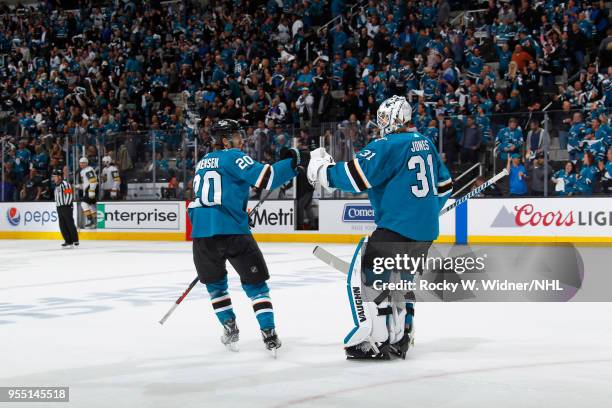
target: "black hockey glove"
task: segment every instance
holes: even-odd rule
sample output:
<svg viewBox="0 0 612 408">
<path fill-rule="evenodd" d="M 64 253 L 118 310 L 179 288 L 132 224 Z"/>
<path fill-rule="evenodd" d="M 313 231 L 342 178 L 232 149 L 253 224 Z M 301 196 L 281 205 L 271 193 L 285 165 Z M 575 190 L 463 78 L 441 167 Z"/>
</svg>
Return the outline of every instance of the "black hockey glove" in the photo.
<svg viewBox="0 0 612 408">
<path fill-rule="evenodd" d="M 283 160 L 289 158 L 293 159 L 292 160 L 292 168 L 295 169 L 299 166 L 300 166 L 302 161 L 300 151 L 296 148 L 283 148 L 281 151 L 280 155 L 280 159 Z"/>
</svg>

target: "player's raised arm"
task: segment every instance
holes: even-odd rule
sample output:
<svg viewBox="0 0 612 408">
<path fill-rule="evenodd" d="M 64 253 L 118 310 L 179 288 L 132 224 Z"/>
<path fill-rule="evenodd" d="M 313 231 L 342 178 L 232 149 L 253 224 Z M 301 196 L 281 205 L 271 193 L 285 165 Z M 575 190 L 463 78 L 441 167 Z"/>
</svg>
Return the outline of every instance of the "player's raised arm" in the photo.
<svg viewBox="0 0 612 408">
<path fill-rule="evenodd" d="M 331 157 L 321 148 L 311 152 L 311 159 L 309 168 L 311 173 L 309 177 L 313 178 L 318 175 L 323 186 L 330 190 L 337 188 L 343 191 L 355 193 L 363 192 L 384 182 L 394 170 L 393 166 L 396 164 L 383 153 L 382 142 L 384 139 L 380 139 L 371 143 L 358 153 L 354 159 L 344 162 L 333 163 Z"/>
<path fill-rule="evenodd" d="M 292 158 L 279 161 L 271 165 L 258 162 L 242 152 L 237 151 L 233 158 L 233 165 L 229 167 L 230 172 L 235 176 L 246 181 L 254 187 L 269 190 L 274 190 L 287 182 L 297 175 L 296 169 L 299 162 L 299 154 L 296 149 L 290 149 L 292 152 Z"/>
<path fill-rule="evenodd" d="M 232 140 L 223 139 L 225 146 L 232 153 L 229 158 L 225 163 L 227 171 L 233 176 L 247 182 L 254 187 L 268 190 L 272 190 L 279 187 L 287 182 L 297 175 L 297 167 L 300 163 L 300 158 L 299 151 L 293 148 L 289 150 L 289 159 L 281 160 L 271 165 L 258 162 L 240 150 L 243 142 L 243 138 L 240 134 L 240 125 L 235 121 L 226 119 L 216 123 L 213 131 L 223 133 L 228 133 L 232 134 Z"/>
</svg>

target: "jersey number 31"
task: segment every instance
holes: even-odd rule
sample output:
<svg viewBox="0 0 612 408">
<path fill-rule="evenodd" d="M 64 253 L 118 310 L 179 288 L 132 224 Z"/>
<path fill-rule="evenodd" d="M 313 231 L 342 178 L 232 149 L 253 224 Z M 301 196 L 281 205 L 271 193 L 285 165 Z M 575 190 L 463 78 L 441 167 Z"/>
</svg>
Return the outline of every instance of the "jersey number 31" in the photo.
<svg viewBox="0 0 612 408">
<path fill-rule="evenodd" d="M 425 160 L 422 156 L 416 155 L 409 158 L 408 165 L 409 170 L 417 170 L 416 178 L 419 183 L 411 186 L 412 193 L 418 198 L 422 198 L 427 196 L 430 190 L 430 183 L 427 176 Z M 435 195 L 437 195 L 437 190 L 434 181 L 434 174 L 433 159 L 430 153 L 426 158 L 428 167 L 429 167 L 432 181 L 431 186 Z"/>
</svg>

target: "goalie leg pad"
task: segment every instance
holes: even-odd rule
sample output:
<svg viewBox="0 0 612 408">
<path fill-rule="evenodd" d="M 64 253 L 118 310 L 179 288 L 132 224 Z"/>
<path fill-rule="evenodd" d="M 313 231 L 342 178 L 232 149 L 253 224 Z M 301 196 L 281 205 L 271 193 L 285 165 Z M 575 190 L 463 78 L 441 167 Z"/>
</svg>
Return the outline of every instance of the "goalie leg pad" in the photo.
<svg viewBox="0 0 612 408">
<path fill-rule="evenodd" d="M 349 271 L 347 278 L 347 289 L 350 306 L 355 326 L 344 339 L 344 345 L 347 348 L 359 345 L 365 342 L 370 343 L 375 349 L 379 345 L 388 341 L 389 337 L 389 332 L 387 326 L 387 322 L 389 317 L 392 313 L 391 305 L 388 299 L 384 299 L 377 304 L 366 299 L 374 299 L 378 293 L 372 288 L 363 286 L 361 274 L 361 252 L 363 245 L 368 239 L 364 238 L 359 244 L 355 252 Z"/>
</svg>

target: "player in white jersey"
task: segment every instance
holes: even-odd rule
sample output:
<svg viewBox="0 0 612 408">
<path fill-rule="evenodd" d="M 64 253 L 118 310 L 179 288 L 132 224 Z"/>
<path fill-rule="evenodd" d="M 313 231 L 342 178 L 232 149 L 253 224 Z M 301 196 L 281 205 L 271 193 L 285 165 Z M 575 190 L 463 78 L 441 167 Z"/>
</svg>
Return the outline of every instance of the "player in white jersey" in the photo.
<svg viewBox="0 0 612 408">
<path fill-rule="evenodd" d="M 82 197 L 81 206 L 83 213 L 87 219 L 86 228 L 92 228 L 95 226 L 96 218 L 96 191 L 98 184 L 98 179 L 94 169 L 89 164 L 87 157 L 82 157 L 79 161 L 79 165 L 81 169 L 80 173 Z"/>
<path fill-rule="evenodd" d="M 119 170 L 113 162 L 110 156 L 105 156 L 101 159 L 104 167 L 101 173 L 101 177 L 103 194 L 104 199 L 117 199 L 118 194 L 120 187 L 121 180 L 119 174 Z"/>
</svg>

